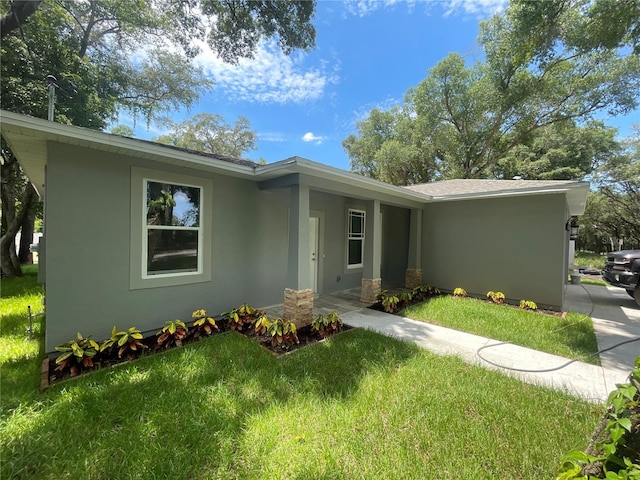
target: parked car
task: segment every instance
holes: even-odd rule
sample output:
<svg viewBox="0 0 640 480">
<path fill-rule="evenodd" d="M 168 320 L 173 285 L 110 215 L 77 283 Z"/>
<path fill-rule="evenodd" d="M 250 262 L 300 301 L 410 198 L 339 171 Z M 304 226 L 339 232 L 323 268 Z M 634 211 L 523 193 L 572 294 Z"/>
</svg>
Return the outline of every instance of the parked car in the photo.
<svg viewBox="0 0 640 480">
<path fill-rule="evenodd" d="M 608 254 L 605 266 L 602 272 L 602 278 L 609 284 L 616 287 L 624 288 L 640 307 L 640 250 L 625 250 L 623 251 L 613 252 Z"/>
</svg>

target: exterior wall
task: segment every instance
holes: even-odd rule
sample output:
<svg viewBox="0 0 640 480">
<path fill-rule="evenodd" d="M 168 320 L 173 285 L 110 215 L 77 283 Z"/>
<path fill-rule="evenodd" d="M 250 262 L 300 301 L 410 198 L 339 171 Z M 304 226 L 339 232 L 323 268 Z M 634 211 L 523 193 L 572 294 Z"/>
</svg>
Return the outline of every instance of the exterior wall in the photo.
<svg viewBox="0 0 640 480">
<path fill-rule="evenodd" d="M 245 302 L 260 306 L 282 302 L 287 270 L 287 231 L 289 195 L 286 191 L 260 191 L 254 182 L 163 165 L 162 171 L 210 178 L 213 183 L 213 205 L 209 208 L 213 230 L 211 245 L 212 281 L 186 285 L 130 290 L 130 237 L 131 167 L 159 168 L 155 163 L 129 157 L 60 144 L 50 143 L 47 171 L 46 211 L 47 269 L 46 299 L 47 317 L 46 350 L 51 351 L 58 345 L 74 337 L 77 330 L 98 340 L 108 337 L 114 324 L 123 329 L 133 325 L 144 331 L 159 329 L 166 320 L 179 319 L 189 322 L 193 309 L 205 307 L 213 316 Z M 89 241 L 85 232 L 93 232 Z"/>
<path fill-rule="evenodd" d="M 365 203 L 360 201 L 316 191 L 310 191 L 310 210 L 322 213 L 325 225 L 320 227 L 320 231 L 324 233 L 324 237 L 321 241 L 321 251 L 319 256 L 321 261 L 320 267 L 322 271 L 322 284 L 318 286 L 321 293 L 329 293 L 361 286 L 363 268 L 353 269 L 347 269 L 346 260 L 347 212 L 349 208 L 365 209 Z"/>
<path fill-rule="evenodd" d="M 541 195 L 435 203 L 424 206 L 422 266 L 425 281 L 447 291 L 462 286 L 470 294 L 484 297 L 488 291 L 503 291 L 510 301 L 533 300 L 540 306 L 561 309 L 566 268 L 566 233 L 564 227 L 565 222 L 566 202 L 564 194 Z"/>
<path fill-rule="evenodd" d="M 408 264 L 409 240 L 411 210 L 384 205 L 382 207 L 382 258 L 381 273 L 383 284 L 383 288 L 400 287 L 405 284 L 405 276 Z"/>
</svg>

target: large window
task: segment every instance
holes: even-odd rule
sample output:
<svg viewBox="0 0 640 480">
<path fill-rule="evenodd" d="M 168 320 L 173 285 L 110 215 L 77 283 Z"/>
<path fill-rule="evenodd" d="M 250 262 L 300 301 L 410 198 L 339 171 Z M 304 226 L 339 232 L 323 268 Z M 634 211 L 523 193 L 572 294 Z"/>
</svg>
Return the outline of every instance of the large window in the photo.
<svg viewBox="0 0 640 480">
<path fill-rule="evenodd" d="M 347 268 L 359 268 L 363 266 L 364 243 L 365 233 L 365 212 L 360 210 L 349 209 L 348 214 L 348 234 L 347 257 Z"/>
<path fill-rule="evenodd" d="M 146 267 L 143 276 L 180 274 L 198 272 L 201 268 L 201 227 L 200 216 L 202 191 L 201 187 L 167 183 L 145 179 L 146 203 L 146 221 L 144 226 L 146 242 Z"/>
<path fill-rule="evenodd" d="M 202 282 L 211 280 L 211 266 L 212 228 L 211 224 L 212 182 L 208 179 L 132 167 L 131 182 L 131 216 L 130 289 L 150 288 Z"/>
</svg>

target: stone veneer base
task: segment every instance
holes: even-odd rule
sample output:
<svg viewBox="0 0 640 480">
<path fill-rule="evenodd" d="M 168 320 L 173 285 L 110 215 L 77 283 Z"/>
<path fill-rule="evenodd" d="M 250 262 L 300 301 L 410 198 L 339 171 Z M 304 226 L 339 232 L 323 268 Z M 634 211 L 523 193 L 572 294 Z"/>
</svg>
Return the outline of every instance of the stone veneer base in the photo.
<svg viewBox="0 0 640 480">
<path fill-rule="evenodd" d="M 283 310 L 284 308 L 283 319 L 293 322 L 296 326 L 298 328 L 311 324 L 313 320 L 313 306 L 314 294 L 312 289 L 298 290 L 294 290 L 289 288 L 285 288 Z"/>
<path fill-rule="evenodd" d="M 362 278 L 361 289 L 361 296 L 360 301 L 371 304 L 375 303 L 377 300 L 377 296 L 381 291 L 381 278 L 371 279 Z"/>
</svg>

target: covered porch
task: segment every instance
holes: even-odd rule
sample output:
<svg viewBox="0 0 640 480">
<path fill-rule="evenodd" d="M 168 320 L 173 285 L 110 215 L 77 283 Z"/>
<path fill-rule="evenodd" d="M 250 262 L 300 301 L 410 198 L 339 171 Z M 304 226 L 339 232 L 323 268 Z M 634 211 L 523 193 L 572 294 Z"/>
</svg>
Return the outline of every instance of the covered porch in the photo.
<svg viewBox="0 0 640 480">
<path fill-rule="evenodd" d="M 412 288 L 422 283 L 422 219 L 426 196 L 359 176 L 355 181 L 353 175 L 325 166 L 320 168 L 313 162 L 298 157 L 265 167 L 259 187 L 262 191 L 289 191 L 288 215 L 286 280 L 283 305 L 275 314 L 300 326 L 308 325 L 318 312 L 345 309 L 349 311 L 374 303 L 381 290 L 389 286 Z"/>
</svg>

